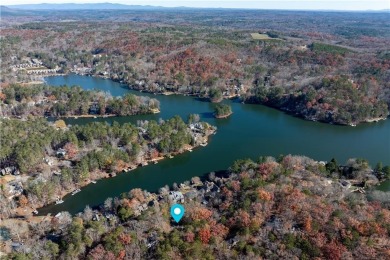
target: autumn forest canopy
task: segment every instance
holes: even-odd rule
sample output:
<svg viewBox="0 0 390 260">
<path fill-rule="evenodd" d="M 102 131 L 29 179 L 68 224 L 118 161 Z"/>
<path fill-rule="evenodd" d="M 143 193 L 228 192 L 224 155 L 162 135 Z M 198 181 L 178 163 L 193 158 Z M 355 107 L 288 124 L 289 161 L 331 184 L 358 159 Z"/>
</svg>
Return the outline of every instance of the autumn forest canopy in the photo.
<svg viewBox="0 0 390 260">
<path fill-rule="evenodd" d="M 168 9 L 164 11 L 133 11 L 129 10 L 115 11 L 116 20 L 112 22 L 114 11 L 83 11 L 82 17 L 78 12 L 36 11 L 35 16 L 23 17 L 22 23 L 15 23 L 16 16 L 7 16 L 1 34 L 3 83 L 28 81 L 39 77 L 39 72 L 33 72 L 42 68 L 54 69 L 58 73 L 74 73 L 101 76 L 128 84 L 134 89 L 157 93 L 173 92 L 208 98 L 215 103 L 224 98 L 238 97 L 245 102 L 265 104 L 307 119 L 332 123 L 352 125 L 362 122 L 384 119 L 388 116 L 390 99 L 389 82 L 390 55 L 387 48 L 390 38 L 386 13 L 344 13 L 310 12 L 218 10 L 181 10 L 174 12 Z M 38 60 L 43 63 L 37 68 L 14 68 L 30 59 Z"/>
<path fill-rule="evenodd" d="M 388 12 L 336 12 L 203 9 L 89 10 L 20 10 L 1 7 L 0 43 L 1 47 L 0 114 L 0 259 L 313 259 L 390 259 L 390 194 L 373 188 L 381 182 L 390 179 L 390 166 L 356 157 L 340 163 L 334 158 L 321 162 L 304 156 L 285 155 L 236 160 L 226 169 L 162 188 L 154 192 L 136 188 L 72 215 L 65 211 L 45 216 L 40 211 L 51 204 L 55 207 L 79 192 L 82 187 L 121 174 L 129 174 L 137 168 L 186 153 L 172 161 L 187 163 L 194 149 L 204 149 L 228 122 L 236 117 L 237 105 L 251 107 L 248 103 L 268 106 L 305 120 L 341 125 L 337 129 L 388 119 L 390 107 L 390 29 Z M 160 107 L 157 94 L 193 96 L 198 102 L 212 102 L 213 113 L 201 111 L 186 116 L 127 122 L 130 117 L 158 113 L 167 106 Z M 44 82 L 45 77 L 71 74 L 99 77 L 121 83 L 122 87 L 153 94 L 126 94 L 117 97 L 99 90 L 86 90 L 79 86 L 50 86 Z M 170 205 L 181 202 L 187 210 L 179 224 L 170 217 Z M 167 180 L 171 164 L 163 164 L 160 169 Z M 235 138 L 240 138 L 240 131 L 230 130 Z M 91 123 L 79 123 L 85 117 L 90 117 Z M 68 124 L 67 117 L 74 117 L 74 125 Z M 105 117 L 121 117 L 120 123 Z M 220 159 L 213 153 L 210 161 Z M 108 188 L 100 183 L 92 187 Z M 243 145 L 230 148 L 239 151 Z"/>
</svg>

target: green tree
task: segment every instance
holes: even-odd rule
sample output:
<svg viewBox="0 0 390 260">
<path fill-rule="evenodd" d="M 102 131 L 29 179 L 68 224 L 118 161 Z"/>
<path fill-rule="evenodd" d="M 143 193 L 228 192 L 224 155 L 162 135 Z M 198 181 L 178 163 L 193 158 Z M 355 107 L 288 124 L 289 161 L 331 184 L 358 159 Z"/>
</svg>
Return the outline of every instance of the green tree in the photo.
<svg viewBox="0 0 390 260">
<path fill-rule="evenodd" d="M 134 214 L 131 208 L 127 207 L 120 207 L 120 209 L 118 211 L 118 216 L 120 219 L 120 220 L 124 222 L 125 221 L 129 219 Z"/>
<path fill-rule="evenodd" d="M 338 163 L 336 159 L 334 158 L 332 158 L 331 161 L 326 164 L 326 169 L 329 173 L 338 172 Z"/>
<path fill-rule="evenodd" d="M 211 88 L 209 91 L 209 97 L 211 102 L 219 102 L 221 101 L 223 97 L 222 95 L 222 91 L 220 89 L 216 88 Z"/>
<path fill-rule="evenodd" d="M 123 244 L 118 241 L 119 237 L 123 232 L 124 231 L 123 227 L 117 227 L 114 231 L 105 236 L 103 240 L 104 242 L 105 249 L 112 252 L 116 254 L 117 255 L 122 249 L 123 251 Z"/>
<path fill-rule="evenodd" d="M 390 166 L 386 166 L 384 167 L 383 168 L 383 173 L 385 174 L 385 178 L 390 179 Z"/>
<path fill-rule="evenodd" d="M 217 104 L 215 108 L 215 117 L 220 118 L 229 116 L 232 113 L 231 106 L 230 106 L 226 104 Z"/>
<path fill-rule="evenodd" d="M 383 166 L 382 162 L 378 162 L 375 167 L 375 171 L 378 172 L 382 172 L 383 168 Z"/>
</svg>

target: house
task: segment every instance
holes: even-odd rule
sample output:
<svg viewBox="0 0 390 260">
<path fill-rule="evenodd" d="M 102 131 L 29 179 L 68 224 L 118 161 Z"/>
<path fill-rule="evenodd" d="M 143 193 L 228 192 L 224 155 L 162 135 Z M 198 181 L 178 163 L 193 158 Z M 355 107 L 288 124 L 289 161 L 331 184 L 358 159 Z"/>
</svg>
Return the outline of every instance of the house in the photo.
<svg viewBox="0 0 390 260">
<path fill-rule="evenodd" d="M 37 59 L 32 59 L 32 62 L 37 65 L 42 65 L 42 62 Z"/>
<path fill-rule="evenodd" d="M 6 175 L 8 176 L 2 176 L 0 179 L 0 186 L 3 185 L 3 186 L 15 180 L 16 179 L 15 177 L 11 175 Z M 1 234 L 1 230 L 0 232 Z"/>
<path fill-rule="evenodd" d="M 103 216 L 105 216 L 107 220 L 108 220 L 112 219 L 116 216 L 110 213 L 107 213 Z"/>
<path fill-rule="evenodd" d="M 274 215 L 273 214 L 267 222 L 266 221 L 265 227 L 269 230 L 275 230 L 279 231 L 283 228 L 283 224 L 282 220 Z"/>
<path fill-rule="evenodd" d="M 44 158 L 44 162 L 46 163 L 50 166 L 54 165 L 53 164 L 53 161 L 49 158 Z"/>
<path fill-rule="evenodd" d="M 89 111 L 90 114 L 98 114 L 100 110 L 98 103 L 93 103 L 90 108 Z"/>
<path fill-rule="evenodd" d="M 10 182 L 8 185 L 8 193 L 10 196 L 9 195 L 8 199 L 12 199 L 13 197 L 21 195 L 23 192 L 23 187 L 21 182 L 16 182 Z"/>
<path fill-rule="evenodd" d="M 188 189 L 189 187 L 189 186 L 183 183 L 180 183 L 179 186 L 180 189 Z"/>
<path fill-rule="evenodd" d="M 61 171 L 54 171 L 53 174 L 59 176 L 61 175 Z"/>
<path fill-rule="evenodd" d="M 4 175 L 8 175 L 12 174 L 15 175 L 19 175 L 20 173 L 20 171 L 14 166 L 9 166 L 11 167 L 6 167 L 0 170 L 0 174 L 4 176 Z"/>
<path fill-rule="evenodd" d="M 142 212 L 148 209 L 148 207 L 146 203 L 140 205 L 136 208 L 140 211 L 138 212 Z"/>
<path fill-rule="evenodd" d="M 68 160 L 61 160 L 58 165 L 59 167 L 64 168 L 70 168 L 72 166 L 72 162 Z"/>
<path fill-rule="evenodd" d="M 194 190 L 192 190 L 188 192 L 184 195 L 185 197 L 186 198 L 190 200 L 191 200 L 195 199 L 198 195 L 198 193 Z"/>
<path fill-rule="evenodd" d="M 203 183 L 200 179 L 199 177 L 193 177 L 191 180 L 192 187 L 193 186 L 199 186 L 203 185 Z"/>
<path fill-rule="evenodd" d="M 138 128 L 140 131 L 140 133 L 145 134 L 147 133 L 147 130 L 141 127 L 138 127 Z"/>
<path fill-rule="evenodd" d="M 157 232 L 152 232 L 152 234 L 146 239 L 145 243 L 148 249 L 149 248 L 150 248 L 154 246 L 158 243 L 158 237 Z"/>
<path fill-rule="evenodd" d="M 23 243 L 13 242 L 11 242 L 11 246 L 13 250 L 17 250 L 21 248 L 23 245 Z"/>
<path fill-rule="evenodd" d="M 100 219 L 98 214 L 94 214 L 93 220 L 96 221 L 100 221 Z"/>
<path fill-rule="evenodd" d="M 150 207 L 154 207 L 160 204 L 155 200 L 151 200 L 148 202 L 148 206 Z"/>
<path fill-rule="evenodd" d="M 36 105 L 36 102 L 34 101 L 29 101 L 28 103 L 27 101 L 27 106 L 30 107 L 32 107 Z"/>
<path fill-rule="evenodd" d="M 206 181 L 202 187 L 200 188 L 204 190 L 206 191 L 204 192 L 220 192 L 220 188 L 213 182 Z"/>
<path fill-rule="evenodd" d="M 174 203 L 178 203 L 179 202 L 183 203 L 184 201 L 184 197 L 182 193 L 177 191 L 171 191 L 168 196 L 170 200 Z"/>
<path fill-rule="evenodd" d="M 235 237 L 228 240 L 228 242 L 230 246 L 229 246 L 230 248 L 235 246 L 240 240 L 236 235 Z"/>
<path fill-rule="evenodd" d="M 349 189 L 352 185 L 350 181 L 346 180 L 342 180 L 340 183 L 340 185 L 344 188 Z"/>
<path fill-rule="evenodd" d="M 66 153 L 66 150 L 62 148 L 61 148 L 57 150 L 56 153 L 57 157 L 65 157 Z"/>
<path fill-rule="evenodd" d="M 194 124 L 190 124 L 190 127 L 191 131 L 198 132 L 202 132 L 204 129 L 203 124 L 199 123 L 192 123 Z"/>
</svg>

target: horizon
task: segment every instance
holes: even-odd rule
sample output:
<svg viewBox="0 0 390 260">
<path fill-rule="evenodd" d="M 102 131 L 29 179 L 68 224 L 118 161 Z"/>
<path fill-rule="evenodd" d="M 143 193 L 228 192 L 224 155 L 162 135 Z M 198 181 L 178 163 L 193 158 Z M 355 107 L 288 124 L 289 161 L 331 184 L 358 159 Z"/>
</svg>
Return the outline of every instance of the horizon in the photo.
<svg viewBox="0 0 390 260">
<path fill-rule="evenodd" d="M 350 1 L 352 0 L 337 1 L 333 0 L 329 1 L 312 1 L 300 0 L 288 1 L 284 0 L 266 1 L 255 1 L 251 0 L 241 1 L 225 1 L 213 0 L 192 2 L 194 1 L 182 1 L 172 0 L 168 1 L 146 0 L 133 0 L 135 1 L 118 0 L 110 2 L 106 0 L 96 0 L 72 1 L 56 0 L 52 1 L 32 0 L 4 0 L 2 4 L 4 6 L 8 6 L 15 7 L 19 5 L 30 5 L 53 4 L 57 5 L 66 4 L 117 4 L 131 6 L 149 6 L 173 8 L 176 7 L 201 8 L 218 8 L 241 9 L 254 9 L 289 10 L 306 10 L 319 11 L 323 10 L 334 11 L 382 11 L 390 9 L 390 2 L 385 0 L 367 1 Z"/>
</svg>

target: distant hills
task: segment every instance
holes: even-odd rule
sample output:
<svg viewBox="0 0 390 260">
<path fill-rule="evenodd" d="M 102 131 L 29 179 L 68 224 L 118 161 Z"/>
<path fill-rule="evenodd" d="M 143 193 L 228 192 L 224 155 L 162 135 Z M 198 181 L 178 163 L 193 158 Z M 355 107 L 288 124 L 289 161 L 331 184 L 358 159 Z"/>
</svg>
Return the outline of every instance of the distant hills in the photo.
<svg viewBox="0 0 390 260">
<path fill-rule="evenodd" d="M 0 8 L 1 17 L 2 16 L 20 16 L 30 14 L 30 13 L 27 9 L 25 10 L 17 9 L 13 9 L 6 6 L 1 5 Z"/>
<path fill-rule="evenodd" d="M 128 5 L 112 3 L 89 3 L 81 4 L 67 3 L 59 4 L 44 3 L 40 4 L 32 4 L 10 5 L 5 6 L 12 9 L 27 10 L 143 10 L 160 9 L 165 7 L 157 6 L 151 6 L 145 5 L 147 6 L 137 5 Z"/>
<path fill-rule="evenodd" d="M 149 5 L 131 5 L 112 3 L 64 3 L 54 4 L 50 3 L 32 4 L 27 4 L 13 5 L 1 6 L 1 15 L 16 15 L 16 11 L 27 10 L 31 11 L 50 10 L 153 10 L 168 9 L 180 10 L 195 9 L 199 9 L 199 7 L 187 7 L 183 6 L 175 7 L 153 6 Z M 314 10 L 306 9 L 291 9 L 287 8 L 282 10 L 301 11 L 341 11 L 343 10 L 331 9 L 323 9 L 325 10 L 318 9 Z M 389 9 L 382 10 L 371 10 L 359 11 L 362 12 L 389 12 Z M 208 7 L 200 9 L 211 9 L 213 10 L 218 9 L 241 9 L 241 8 L 220 8 Z M 271 8 L 265 8 L 265 10 L 278 10 Z M 242 8 L 245 9 L 249 8 Z"/>
</svg>

